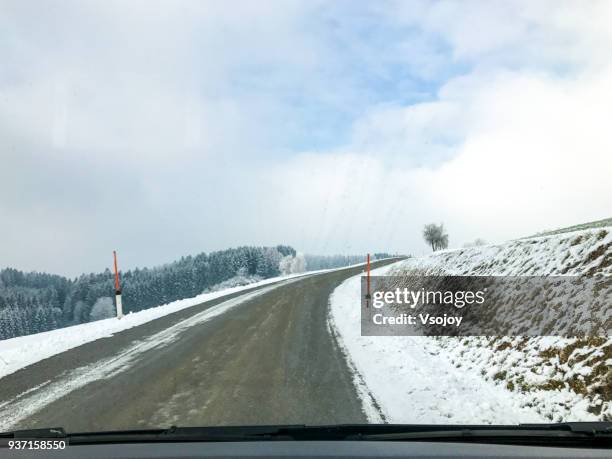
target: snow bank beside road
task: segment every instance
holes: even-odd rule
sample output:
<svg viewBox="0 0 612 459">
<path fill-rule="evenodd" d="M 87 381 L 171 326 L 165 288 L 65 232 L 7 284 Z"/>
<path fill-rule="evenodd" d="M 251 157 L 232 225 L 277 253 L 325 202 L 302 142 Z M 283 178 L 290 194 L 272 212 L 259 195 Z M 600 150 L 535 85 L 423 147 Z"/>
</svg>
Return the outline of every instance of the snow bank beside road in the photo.
<svg viewBox="0 0 612 459">
<path fill-rule="evenodd" d="M 598 227 L 563 233 L 532 237 L 489 246 L 442 251 L 417 259 L 411 259 L 399 264 L 395 274 L 446 275 L 541 276 L 575 275 L 597 279 L 598 309 L 591 309 L 593 323 L 597 322 L 606 333 L 585 338 L 540 337 L 499 337 L 495 338 L 473 337 L 461 339 L 444 338 L 437 340 L 440 346 L 456 366 L 469 369 L 524 399 L 524 403 L 535 407 L 551 421 L 612 420 L 612 339 L 609 334 L 612 306 L 612 227 Z M 562 292 L 549 292 L 551 298 Z"/>
<path fill-rule="evenodd" d="M 340 344 L 370 392 L 387 423 L 497 423 L 546 422 L 545 418 L 534 410 L 528 408 L 504 389 L 484 380 L 477 374 L 457 368 L 445 357 L 435 339 L 427 337 L 385 336 L 360 336 L 360 276 L 356 276 L 342 283 L 330 297 L 330 324 L 339 336 Z M 386 275 L 392 266 L 373 270 L 372 275 Z M 373 409 L 368 405 L 364 410 L 369 414 Z"/>
<path fill-rule="evenodd" d="M 354 366 L 367 386 L 388 422 L 504 423 L 529 422 L 595 421 L 612 418 L 610 370 L 612 366 L 612 338 L 594 337 L 584 339 L 552 337 L 445 338 L 425 337 L 361 337 L 360 332 L 360 282 L 358 276 L 347 281 L 335 290 L 330 300 L 330 321 Z M 375 276 L 384 274 L 530 276 L 567 275 L 612 275 L 612 228 L 608 227 L 517 240 L 502 244 L 437 252 L 421 258 L 412 258 L 375 271 Z"/>
</svg>

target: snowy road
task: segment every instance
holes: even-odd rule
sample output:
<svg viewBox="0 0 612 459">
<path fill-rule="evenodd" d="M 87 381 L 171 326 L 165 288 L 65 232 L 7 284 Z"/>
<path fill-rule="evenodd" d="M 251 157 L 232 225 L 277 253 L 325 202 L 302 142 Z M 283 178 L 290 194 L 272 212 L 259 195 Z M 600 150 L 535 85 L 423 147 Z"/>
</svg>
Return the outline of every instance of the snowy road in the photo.
<svg viewBox="0 0 612 459">
<path fill-rule="evenodd" d="M 351 372 L 328 327 L 328 299 L 333 290 L 346 279 L 361 272 L 362 266 L 285 281 L 241 292 L 186 309 L 104 338 L 85 344 L 36 363 L 0 379 L 0 430 L 60 426 L 72 431 L 103 430 L 156 427 L 174 425 L 205 425 L 303 423 L 311 424 L 361 422 L 367 421 Z"/>
</svg>

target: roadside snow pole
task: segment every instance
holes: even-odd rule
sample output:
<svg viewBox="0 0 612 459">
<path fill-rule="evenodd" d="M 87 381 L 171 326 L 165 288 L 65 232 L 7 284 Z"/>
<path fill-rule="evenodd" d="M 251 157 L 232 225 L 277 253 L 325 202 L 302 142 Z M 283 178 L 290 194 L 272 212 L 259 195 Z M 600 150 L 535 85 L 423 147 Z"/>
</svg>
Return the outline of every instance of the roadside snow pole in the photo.
<svg viewBox="0 0 612 459">
<path fill-rule="evenodd" d="M 115 283 L 116 306 L 117 318 L 120 319 L 123 317 L 121 290 L 119 282 L 119 278 L 117 264 L 117 258 L 116 251 L 113 251 L 114 259 Z"/>
<path fill-rule="evenodd" d="M 367 257 L 367 293 L 369 299 L 371 297 L 370 284 L 370 255 L 368 252 Z"/>
<path fill-rule="evenodd" d="M 367 286 L 365 298 L 366 300 L 366 308 L 369 308 L 369 303 L 371 299 L 370 284 L 370 255 L 368 252 L 367 257 L 366 269 L 367 271 L 366 278 Z"/>
</svg>

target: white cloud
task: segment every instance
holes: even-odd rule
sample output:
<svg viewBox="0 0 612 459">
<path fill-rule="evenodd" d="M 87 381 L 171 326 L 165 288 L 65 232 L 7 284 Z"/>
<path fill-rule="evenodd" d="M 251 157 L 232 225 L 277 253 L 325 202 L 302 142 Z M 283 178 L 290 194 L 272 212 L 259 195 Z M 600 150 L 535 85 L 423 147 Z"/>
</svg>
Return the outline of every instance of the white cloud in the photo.
<svg viewBox="0 0 612 459">
<path fill-rule="evenodd" d="M 612 208 L 611 147 L 607 124 L 612 117 L 611 2 L 540 2 L 387 2 L 356 7 L 354 2 L 149 2 L 68 2 L 53 8 L 40 3 L 39 15 L 32 15 L 26 2 L 2 2 L 0 25 L 4 35 L 0 56 L 4 64 L 0 72 L 0 212 L 10 225 L 0 229 L 2 262 L 16 267 L 74 273 L 103 269 L 111 249 L 120 248 L 126 266 L 157 264 L 184 254 L 236 245 L 289 243 L 306 252 L 425 251 L 420 232 L 424 222 L 445 221 L 454 245 L 480 237 L 490 240 L 517 237 L 544 229 L 608 216 Z M 308 142 L 327 138 L 334 147 L 318 148 Z"/>
<path fill-rule="evenodd" d="M 479 89 L 466 97 L 465 102 L 471 106 L 464 111 L 471 117 L 465 140 L 459 147 L 457 156 L 430 175 L 439 202 L 454 220 L 505 238 L 545 229 L 606 217 L 612 208 L 612 183 L 608 178 L 612 169 L 612 141 L 606 121 L 612 114 L 612 67 L 605 72 L 564 80 L 536 75 L 508 75 L 482 83 Z"/>
<path fill-rule="evenodd" d="M 350 213 L 333 219 L 342 228 L 346 223 L 358 227 L 361 221 L 371 230 L 393 223 L 398 233 L 389 243 L 396 250 L 409 246 L 411 251 L 421 250 L 420 229 L 424 222 L 443 221 L 450 227 L 453 244 L 458 245 L 476 237 L 500 240 L 532 234 L 541 230 L 607 217 L 612 207 L 612 143 L 608 122 L 612 117 L 612 67 L 608 70 L 568 79 L 516 72 L 477 73 L 451 81 L 440 92 L 439 101 L 405 107 L 379 110 L 356 125 L 361 132 L 353 138 L 355 143 L 342 149 L 357 152 L 338 157 L 323 155 L 318 160 L 320 168 L 331 172 L 316 185 L 325 190 L 324 183 L 336 180 L 332 197 L 312 196 L 312 202 L 331 202 Z M 366 183 L 370 201 L 363 204 L 371 213 L 354 212 L 366 192 L 361 183 Z M 418 167 L 413 164 L 420 155 L 430 155 L 430 165 Z M 435 144 L 446 136 L 455 138 L 456 142 L 446 145 Z M 445 157 L 431 166 L 431 156 Z M 307 167 L 300 166 L 295 169 L 306 171 Z"/>
<path fill-rule="evenodd" d="M 585 66 L 608 62 L 610 41 L 612 36 L 608 21 L 612 15 L 612 4 L 605 0 L 595 0 L 587 2 L 577 2 L 569 0 L 544 0 L 535 2 L 528 0 L 505 1 L 501 0 L 488 1 L 470 0 L 459 2 L 448 0 L 433 2 L 418 0 L 406 2 L 397 0 L 393 9 L 387 9 L 388 16 L 397 22 L 417 27 L 424 33 L 438 36 L 448 44 L 456 60 L 465 59 L 481 65 L 492 65 L 507 64 L 540 67 L 555 66 L 561 63 Z"/>
<path fill-rule="evenodd" d="M 455 58 L 472 60 L 478 64 L 469 73 L 450 79 L 439 91 L 436 101 L 410 105 L 375 108 L 357 121 L 351 144 L 341 150 L 362 154 L 364 163 L 378 159 L 385 169 L 374 174 L 390 193 L 387 199 L 406 194 L 409 201 L 417 203 L 418 212 L 406 213 L 396 222 L 406 230 L 404 246 L 417 251 L 421 248 L 418 232 L 423 221 L 445 221 L 450 228 L 453 241 L 456 245 L 478 236 L 498 240 L 530 234 L 542 230 L 610 216 L 612 205 L 612 139 L 609 135 L 608 120 L 612 119 L 612 35 L 605 25 L 612 21 L 610 2 L 594 2 L 588 7 L 574 3 L 562 3 L 556 8 L 544 2 L 526 4 L 486 2 L 437 2 L 433 4 L 427 2 L 416 8 L 414 3 L 406 7 L 407 16 L 398 15 L 395 20 L 416 24 L 428 33 L 439 33 L 452 48 Z M 330 159 L 330 168 L 337 168 L 336 159 Z M 377 203 L 385 198 L 379 193 Z"/>
</svg>

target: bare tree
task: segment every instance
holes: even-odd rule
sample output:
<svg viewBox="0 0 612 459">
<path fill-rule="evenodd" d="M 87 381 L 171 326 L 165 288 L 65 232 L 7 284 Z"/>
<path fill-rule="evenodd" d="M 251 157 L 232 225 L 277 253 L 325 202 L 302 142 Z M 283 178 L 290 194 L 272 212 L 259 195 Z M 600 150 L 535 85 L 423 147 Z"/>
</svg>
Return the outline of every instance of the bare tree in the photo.
<svg viewBox="0 0 612 459">
<path fill-rule="evenodd" d="M 448 235 L 445 231 L 443 224 L 438 225 L 433 223 L 425 225 L 423 232 L 423 236 L 426 242 L 431 246 L 433 251 L 444 249 L 448 247 Z"/>
<path fill-rule="evenodd" d="M 441 236 L 440 237 L 438 241 L 437 247 L 439 250 L 448 248 L 449 242 L 449 238 L 443 227 L 443 225 L 440 225 Z"/>
</svg>

